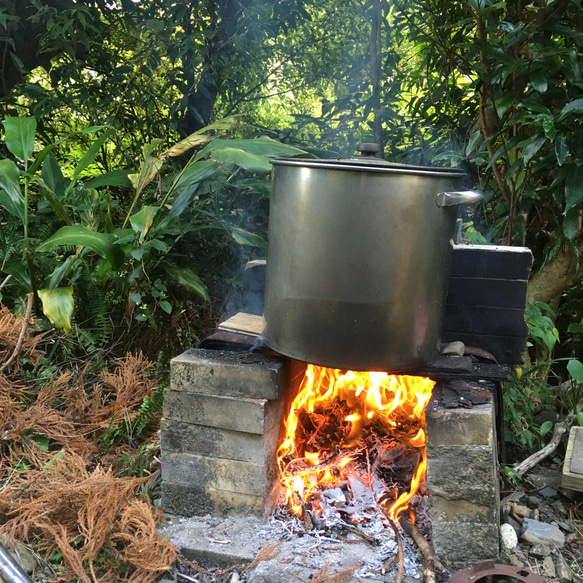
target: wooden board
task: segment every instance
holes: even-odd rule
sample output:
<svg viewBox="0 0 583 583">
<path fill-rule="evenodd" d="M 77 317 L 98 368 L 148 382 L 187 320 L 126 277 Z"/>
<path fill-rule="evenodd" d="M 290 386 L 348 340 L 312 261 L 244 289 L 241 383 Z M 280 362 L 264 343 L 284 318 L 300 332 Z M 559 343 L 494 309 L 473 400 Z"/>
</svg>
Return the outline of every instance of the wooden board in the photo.
<svg viewBox="0 0 583 583">
<path fill-rule="evenodd" d="M 265 327 L 265 320 L 262 316 L 240 312 L 218 325 L 218 329 L 224 331 L 245 334 L 249 336 L 257 337 L 261 336 Z"/>
<path fill-rule="evenodd" d="M 571 429 L 563 467 L 562 480 L 562 486 L 565 488 L 578 491 L 583 491 L 583 427 L 572 427 Z"/>
</svg>

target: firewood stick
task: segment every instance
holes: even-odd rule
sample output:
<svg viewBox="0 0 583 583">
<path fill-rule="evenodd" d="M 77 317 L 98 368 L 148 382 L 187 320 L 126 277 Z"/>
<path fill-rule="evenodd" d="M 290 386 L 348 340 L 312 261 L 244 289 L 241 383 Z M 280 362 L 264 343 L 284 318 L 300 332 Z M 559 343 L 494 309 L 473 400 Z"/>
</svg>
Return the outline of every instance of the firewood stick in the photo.
<svg viewBox="0 0 583 583">
<path fill-rule="evenodd" d="M 32 292 L 27 295 L 27 306 L 21 330 L 18 338 L 17 343 L 13 352 L 9 359 L 0 367 L 0 374 L 3 373 L 6 368 L 12 364 L 12 363 L 17 357 L 20 351 L 26 335 L 30 321 L 32 313 L 34 295 Z"/>
<path fill-rule="evenodd" d="M 404 570 L 404 556 L 402 542 L 401 537 L 399 533 L 398 528 L 395 522 L 392 518 L 389 518 L 390 523 L 394 531 L 397 540 L 398 548 L 398 571 L 395 583 L 401 583 L 403 578 Z"/>
<path fill-rule="evenodd" d="M 521 476 L 534 467 L 541 461 L 553 453 L 560 443 L 562 437 L 566 430 L 566 424 L 562 422 L 555 426 L 552 438 L 548 444 L 540 450 L 514 466 L 513 470 Z"/>
<path fill-rule="evenodd" d="M 445 570 L 435 552 L 432 545 L 419 531 L 415 525 L 410 522 L 404 516 L 400 518 L 401 526 L 406 534 L 412 538 L 418 547 L 422 554 L 427 568 L 432 571 L 438 570 L 437 571 L 442 572 Z"/>
</svg>

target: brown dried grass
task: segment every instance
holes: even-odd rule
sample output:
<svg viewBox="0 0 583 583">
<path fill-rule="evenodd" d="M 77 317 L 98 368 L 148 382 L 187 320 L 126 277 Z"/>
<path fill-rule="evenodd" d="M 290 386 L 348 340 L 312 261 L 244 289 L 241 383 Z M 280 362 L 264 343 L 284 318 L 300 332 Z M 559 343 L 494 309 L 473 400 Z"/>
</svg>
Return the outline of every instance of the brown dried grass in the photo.
<svg viewBox="0 0 583 583">
<path fill-rule="evenodd" d="M 49 556 L 58 550 L 64 558 L 64 570 L 60 577 L 61 581 L 151 583 L 162 572 L 168 570 L 177 554 L 173 546 L 161 538 L 156 529 L 161 513 L 143 499 L 138 499 L 139 491 L 148 478 L 115 478 L 111 465 L 104 466 L 97 445 L 87 437 L 99 438 L 111 424 L 133 418 L 144 396 L 150 396 L 158 383 L 147 377 L 154 365 L 139 354 L 114 361 L 112 372 L 104 371 L 94 383 L 86 382 L 84 370 L 78 377 L 67 371 L 38 388 L 26 386 L 18 377 L 19 369 L 13 365 L 9 376 L 0 374 L 0 533 L 35 545 Z M 23 322 L 4 308 L 0 308 L 0 366 L 12 355 Z M 26 338 L 20 355 L 34 360 L 39 334 Z"/>
<path fill-rule="evenodd" d="M 0 366 L 8 360 L 15 350 L 24 323 L 24 319 L 14 315 L 4 306 L 0 306 Z M 28 360 L 34 362 L 38 361 L 40 354 L 36 350 L 36 345 L 44 334 L 38 332 L 38 328 L 33 324 L 29 326 L 29 330 L 20 350 L 21 356 L 25 356 Z M 14 369 L 18 369 L 20 365 L 20 359 L 16 358 L 12 366 Z"/>
</svg>

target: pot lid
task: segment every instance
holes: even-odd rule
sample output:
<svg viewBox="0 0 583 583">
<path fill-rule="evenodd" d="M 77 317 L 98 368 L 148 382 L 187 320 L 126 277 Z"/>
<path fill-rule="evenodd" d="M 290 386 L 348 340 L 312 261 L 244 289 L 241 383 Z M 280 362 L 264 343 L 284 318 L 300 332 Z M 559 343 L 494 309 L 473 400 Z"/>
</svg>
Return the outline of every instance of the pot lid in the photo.
<svg viewBox="0 0 583 583">
<path fill-rule="evenodd" d="M 380 149 L 379 144 L 363 143 L 356 147 L 363 155 L 355 156 L 348 159 L 338 159 L 334 160 L 328 159 L 284 158 L 269 160 L 273 165 L 290 166 L 336 170 L 345 170 L 375 172 L 398 174 L 411 174 L 461 178 L 467 174 L 462 170 L 453 168 L 432 167 L 389 162 L 374 156 Z"/>
</svg>

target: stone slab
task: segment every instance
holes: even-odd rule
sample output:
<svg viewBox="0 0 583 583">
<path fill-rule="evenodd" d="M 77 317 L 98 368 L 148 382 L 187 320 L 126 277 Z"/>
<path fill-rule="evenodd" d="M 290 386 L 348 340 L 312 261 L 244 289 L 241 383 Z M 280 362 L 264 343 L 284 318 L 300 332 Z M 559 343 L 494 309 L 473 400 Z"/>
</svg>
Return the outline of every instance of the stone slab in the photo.
<svg viewBox="0 0 583 583">
<path fill-rule="evenodd" d="M 493 447 L 495 439 L 494 432 L 494 415 L 492 403 L 474 406 L 468 409 L 443 409 L 431 402 L 426 412 L 426 423 L 427 439 L 432 447 L 445 446 L 450 446 L 454 440 L 457 446 L 486 446 Z"/>
<path fill-rule="evenodd" d="M 255 398 L 274 400 L 279 398 L 289 383 L 289 366 L 287 358 L 252 352 L 243 353 L 200 349 L 192 349 L 171 360 L 171 389 L 184 392 Z"/>
<path fill-rule="evenodd" d="M 162 452 L 162 480 L 177 484 L 182 484 L 203 488 L 208 487 L 218 490 L 234 492 L 256 496 L 263 496 L 272 489 L 274 484 L 279 481 L 279 474 L 275 459 L 271 460 L 272 463 L 260 464 L 200 456 L 192 454 Z"/>
<path fill-rule="evenodd" d="M 240 432 L 224 429 L 185 423 L 174 420 L 161 419 L 161 448 L 163 452 L 176 453 L 185 453 L 261 464 L 268 460 L 275 459 L 275 452 L 278 446 L 280 430 L 278 425 L 273 426 L 262 435 Z"/>
<path fill-rule="evenodd" d="M 569 438 L 562 472 L 561 485 L 570 490 L 583 491 L 583 427 L 578 427 L 574 426 L 570 430 Z"/>
<path fill-rule="evenodd" d="M 224 516 L 253 516 L 263 520 L 267 518 L 275 506 L 279 496 L 279 487 L 275 487 L 267 496 L 259 496 L 215 489 L 209 486 L 205 487 L 173 483 L 168 481 L 163 481 L 161 486 L 162 496 L 161 504 L 163 511 L 184 516 L 203 516 L 209 514 L 219 517 Z"/>
<path fill-rule="evenodd" d="M 491 559 L 497 561 L 499 556 L 499 526 L 487 523 L 463 522 L 452 522 L 436 520 L 432 520 L 432 528 L 433 544 L 437 554 L 452 572 L 475 565 L 478 561 Z"/>
<path fill-rule="evenodd" d="M 271 401 L 264 399 L 238 398 L 234 397 L 199 394 L 175 390 L 170 387 L 166 389 L 164 393 L 163 416 L 168 420 L 174 420 L 193 424 L 226 429 L 248 433 L 262 434 L 280 422 L 283 414 L 283 400 Z"/>
<path fill-rule="evenodd" d="M 428 445 L 427 450 L 427 481 L 430 492 L 448 500 L 463 500 L 469 503 L 481 505 L 493 505 L 498 503 L 497 478 L 497 463 L 491 447 L 487 446 L 475 446 L 453 447 Z"/>
</svg>

